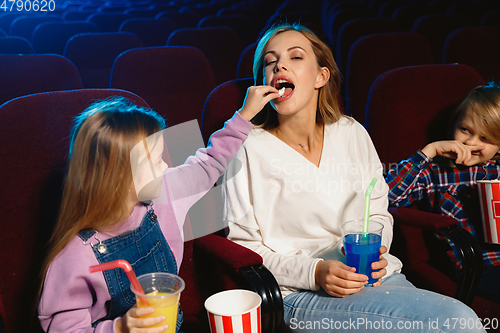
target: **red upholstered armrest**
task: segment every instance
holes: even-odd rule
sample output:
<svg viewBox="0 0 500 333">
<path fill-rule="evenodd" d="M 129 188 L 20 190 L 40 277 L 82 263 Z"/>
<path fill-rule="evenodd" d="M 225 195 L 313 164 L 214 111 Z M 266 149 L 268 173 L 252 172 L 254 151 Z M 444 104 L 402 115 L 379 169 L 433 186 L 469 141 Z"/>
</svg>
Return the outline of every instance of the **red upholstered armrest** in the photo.
<svg viewBox="0 0 500 333">
<path fill-rule="evenodd" d="M 461 260 L 462 266 L 460 277 L 458 281 L 455 297 L 470 306 L 472 304 L 483 267 L 482 252 L 480 244 L 469 232 L 458 225 L 458 221 L 450 217 L 409 208 L 389 208 L 389 211 L 394 218 L 395 224 L 408 226 L 437 233 L 445 237 L 454 244 Z"/>
<path fill-rule="evenodd" d="M 397 224 L 398 223 L 404 225 L 415 227 L 421 229 L 437 232 L 441 229 L 454 225 L 458 225 L 458 221 L 450 217 L 444 216 L 438 214 L 421 211 L 417 210 L 418 209 L 404 208 L 401 207 L 397 208 L 392 207 L 388 209 Z"/>
<path fill-rule="evenodd" d="M 280 332 L 283 321 L 283 305 L 282 296 L 276 280 L 270 271 L 263 265 L 263 261 L 261 256 L 253 251 L 229 240 L 223 237 L 212 234 L 196 239 L 193 244 L 193 249 L 197 262 L 200 262 L 204 273 L 203 281 L 206 283 L 205 289 L 209 295 L 219 291 L 233 289 L 248 289 L 252 290 L 260 295 L 262 300 L 261 307 L 262 333 Z"/>
<path fill-rule="evenodd" d="M 201 251 L 214 262 L 221 264 L 227 267 L 232 267 L 237 273 L 241 268 L 259 265 L 261 265 L 263 261 L 261 256 L 253 251 L 250 250 L 223 237 L 212 234 L 196 239 L 193 246 L 196 248 L 196 251 Z"/>
</svg>

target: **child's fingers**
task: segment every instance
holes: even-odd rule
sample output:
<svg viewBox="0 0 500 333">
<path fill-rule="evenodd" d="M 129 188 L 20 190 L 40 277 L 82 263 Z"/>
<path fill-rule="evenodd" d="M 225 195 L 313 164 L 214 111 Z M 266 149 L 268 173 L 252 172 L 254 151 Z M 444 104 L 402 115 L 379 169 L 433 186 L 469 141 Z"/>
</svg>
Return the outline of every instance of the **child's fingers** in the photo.
<svg viewBox="0 0 500 333">
<path fill-rule="evenodd" d="M 130 316 L 136 318 L 144 315 L 153 314 L 154 312 L 154 308 L 150 307 L 146 307 L 140 308 L 134 307 L 129 310 Z"/>
<path fill-rule="evenodd" d="M 155 325 L 160 323 L 166 320 L 164 316 L 156 316 L 158 317 L 145 318 L 141 319 L 137 319 L 137 326 L 135 327 L 141 327 L 143 328 Z M 160 330 L 155 330 L 155 332 L 163 332 L 166 325 L 163 325 Z"/>
<path fill-rule="evenodd" d="M 164 316 L 161 315 L 147 318 L 138 318 L 141 316 L 154 314 L 154 308 L 150 307 L 145 307 L 143 308 L 133 308 L 129 310 L 130 315 L 133 326 L 138 327 L 146 327 L 158 324 L 166 320 Z"/>
<path fill-rule="evenodd" d="M 470 145 L 472 146 L 467 145 L 464 147 L 467 147 L 470 151 L 474 152 L 472 151 L 480 151 L 484 149 L 486 147 L 482 145 Z"/>
<path fill-rule="evenodd" d="M 464 145 L 456 145 L 452 151 L 456 153 L 457 157 L 456 155 L 455 163 L 458 164 L 464 164 L 464 162 L 470 160 L 471 156 L 472 158 L 471 151 Z"/>
</svg>

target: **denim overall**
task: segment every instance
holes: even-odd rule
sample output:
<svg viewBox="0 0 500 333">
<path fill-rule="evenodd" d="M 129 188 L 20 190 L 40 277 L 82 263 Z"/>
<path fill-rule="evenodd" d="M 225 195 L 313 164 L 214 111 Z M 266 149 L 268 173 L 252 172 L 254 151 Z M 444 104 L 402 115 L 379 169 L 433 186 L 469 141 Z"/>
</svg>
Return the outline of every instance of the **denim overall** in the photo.
<svg viewBox="0 0 500 333">
<path fill-rule="evenodd" d="M 79 232 L 78 235 L 86 244 L 90 244 L 99 263 L 103 263 L 121 259 L 129 262 L 137 276 L 154 272 L 164 272 L 177 274 L 177 267 L 175 258 L 161 230 L 154 210 L 150 206 L 139 227 L 127 233 L 113 237 L 104 241 L 99 240 L 96 231 L 87 229 Z M 95 328 L 99 322 L 123 316 L 136 302 L 135 296 L 130 289 L 130 282 L 123 268 L 103 271 L 111 298 L 107 305 L 109 315 L 91 324 Z M 178 332 L 182 323 L 183 316 L 179 306 L 176 331 Z"/>
</svg>

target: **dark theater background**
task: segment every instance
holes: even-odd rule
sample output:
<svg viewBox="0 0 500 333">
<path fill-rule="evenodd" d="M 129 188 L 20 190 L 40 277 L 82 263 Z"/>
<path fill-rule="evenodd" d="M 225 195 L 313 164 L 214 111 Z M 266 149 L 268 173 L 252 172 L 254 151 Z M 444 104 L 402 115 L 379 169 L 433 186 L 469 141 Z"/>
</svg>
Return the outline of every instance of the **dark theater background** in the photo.
<svg viewBox="0 0 500 333">
<path fill-rule="evenodd" d="M 169 126 L 197 119 L 204 142 L 242 105 L 247 87 L 253 84 L 252 61 L 257 39 L 266 29 L 279 22 L 300 23 L 310 28 L 330 46 L 342 76 L 343 110 L 367 128 L 386 168 L 408 156 L 430 139 L 435 127 L 444 123 L 447 114 L 471 88 L 485 81 L 500 78 L 500 0 L 205 0 L 0 0 L 0 201 L 0 333 L 41 332 L 36 316 L 32 311 L 40 264 L 56 218 L 67 155 L 68 137 L 72 119 L 93 100 L 118 95 L 129 97 L 141 105 L 151 107 L 165 117 Z M 184 316 L 184 333 L 209 332 L 203 301 L 218 290 L 240 288 L 252 289 L 262 295 L 262 332 L 281 332 L 283 313 L 281 294 L 273 276 L 263 265 L 259 256 L 229 241 L 220 232 L 186 242 L 181 274 L 188 286 L 181 299 Z M 474 296 L 474 270 L 471 280 L 457 282 L 444 267 L 434 262 L 438 247 L 427 244 L 428 233 L 453 224 L 447 219 L 427 228 L 396 215 L 394 254 L 402 259 L 408 277 L 415 285 L 456 297 L 471 305 L 481 318 L 500 318 L 500 305 Z M 410 131 L 420 132 L 413 141 L 401 140 Z M 408 225 L 399 228 L 398 217 Z"/>
</svg>

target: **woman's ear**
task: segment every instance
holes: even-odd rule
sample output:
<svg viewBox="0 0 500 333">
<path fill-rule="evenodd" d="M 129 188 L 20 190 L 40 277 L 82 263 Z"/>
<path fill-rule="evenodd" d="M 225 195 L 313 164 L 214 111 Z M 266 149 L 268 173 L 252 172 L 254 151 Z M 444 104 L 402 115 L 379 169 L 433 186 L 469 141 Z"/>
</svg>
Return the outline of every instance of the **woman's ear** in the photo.
<svg viewBox="0 0 500 333">
<path fill-rule="evenodd" d="M 330 77 L 330 72 L 328 68 L 326 67 L 321 67 L 316 80 L 315 88 L 319 89 L 320 88 L 324 86 L 328 81 Z"/>
</svg>

